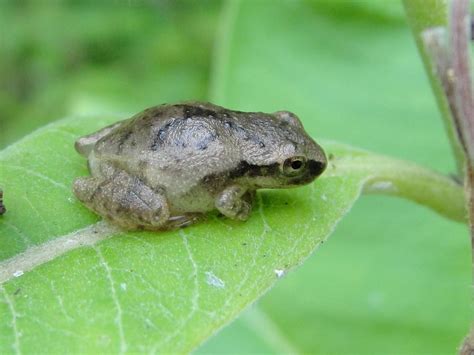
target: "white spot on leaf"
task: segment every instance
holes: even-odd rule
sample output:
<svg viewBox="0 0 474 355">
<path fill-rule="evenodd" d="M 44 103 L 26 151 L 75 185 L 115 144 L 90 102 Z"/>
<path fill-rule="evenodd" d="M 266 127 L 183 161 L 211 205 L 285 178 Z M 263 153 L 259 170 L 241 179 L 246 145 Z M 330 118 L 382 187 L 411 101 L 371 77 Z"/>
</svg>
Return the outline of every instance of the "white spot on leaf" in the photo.
<svg viewBox="0 0 474 355">
<path fill-rule="evenodd" d="M 210 285 L 219 288 L 225 288 L 225 282 L 219 278 L 214 274 L 212 272 L 208 271 L 209 272 L 205 272 L 206 278 L 206 282 Z"/>
<path fill-rule="evenodd" d="M 123 291 L 126 291 L 127 289 L 127 284 L 125 283 L 121 283 L 120 286 Z"/>
<path fill-rule="evenodd" d="M 15 277 L 19 277 L 23 275 L 25 273 L 21 270 L 18 270 L 14 272 L 13 275 Z"/>
<path fill-rule="evenodd" d="M 283 277 L 285 273 L 285 270 L 281 269 L 275 269 L 274 271 L 276 276 L 279 278 Z"/>
</svg>

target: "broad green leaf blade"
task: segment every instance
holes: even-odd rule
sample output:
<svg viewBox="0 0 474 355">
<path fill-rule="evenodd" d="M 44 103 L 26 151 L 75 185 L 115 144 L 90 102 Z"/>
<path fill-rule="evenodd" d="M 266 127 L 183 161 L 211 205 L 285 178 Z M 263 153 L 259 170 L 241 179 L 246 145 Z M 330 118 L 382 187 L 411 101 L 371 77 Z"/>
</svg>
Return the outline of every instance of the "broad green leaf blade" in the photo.
<svg viewBox="0 0 474 355">
<path fill-rule="evenodd" d="M 238 223 L 214 216 L 199 225 L 173 232 L 159 233 L 140 232 L 124 233 L 103 222 L 77 202 L 70 189 L 74 177 L 87 174 L 85 160 L 76 154 L 73 148 L 75 138 L 116 120 L 91 117 L 65 120 L 48 126 L 0 153 L 1 164 L 0 183 L 4 188 L 8 212 L 0 221 L 0 279 L 1 287 L 0 320 L 0 352 L 31 352 L 39 348 L 47 352 L 67 349 L 74 351 L 189 351 L 241 312 L 243 308 L 257 299 L 283 275 L 300 263 L 328 236 L 351 207 L 365 186 L 380 187 L 380 182 L 391 178 L 387 170 L 375 168 L 369 164 L 372 158 L 378 167 L 391 160 L 335 143 L 322 143 L 334 158 L 326 174 L 314 184 L 303 188 L 281 191 L 264 191 L 258 195 L 258 203 L 249 222 Z M 408 168 L 406 176 L 417 174 L 426 182 L 447 190 L 453 206 L 459 198 L 460 189 L 448 179 L 429 173 L 420 175 L 420 167 Z M 393 186 L 404 186 L 394 173 Z M 454 217 L 460 212 L 450 211 Z"/>
</svg>

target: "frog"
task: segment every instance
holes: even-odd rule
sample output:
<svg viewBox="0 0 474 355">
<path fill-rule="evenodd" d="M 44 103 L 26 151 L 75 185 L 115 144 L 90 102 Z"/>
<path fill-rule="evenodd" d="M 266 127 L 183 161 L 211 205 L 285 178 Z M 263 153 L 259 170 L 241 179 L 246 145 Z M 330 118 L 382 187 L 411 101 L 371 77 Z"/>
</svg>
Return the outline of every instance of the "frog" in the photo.
<svg viewBox="0 0 474 355">
<path fill-rule="evenodd" d="M 182 102 L 151 107 L 125 120 L 118 122 L 78 139 L 75 143 L 76 151 L 86 158 L 90 176 L 78 177 L 73 184 L 73 193 L 88 208 L 104 218 L 126 230 L 170 230 L 188 226 L 204 219 L 209 212 L 217 210 L 219 214 L 234 220 L 243 221 L 249 219 L 258 189 L 293 188 L 311 183 L 324 172 L 328 163 L 324 150 L 306 132 L 299 117 L 290 111 L 279 111 L 272 113 L 236 111 L 206 102 Z"/>
</svg>

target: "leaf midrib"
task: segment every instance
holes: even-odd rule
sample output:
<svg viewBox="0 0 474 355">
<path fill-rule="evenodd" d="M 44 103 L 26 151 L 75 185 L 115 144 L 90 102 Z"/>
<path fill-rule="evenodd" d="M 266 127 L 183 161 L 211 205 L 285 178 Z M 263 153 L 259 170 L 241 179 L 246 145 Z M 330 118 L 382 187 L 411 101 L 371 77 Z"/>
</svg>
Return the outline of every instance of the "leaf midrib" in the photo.
<svg viewBox="0 0 474 355">
<path fill-rule="evenodd" d="M 105 221 L 101 221 L 63 236 L 59 236 L 40 245 L 33 246 L 21 253 L 0 263 L 0 286 L 15 277 L 18 277 L 29 271 L 74 249 L 86 246 L 91 246 L 101 241 L 121 233 L 121 230 Z"/>
</svg>

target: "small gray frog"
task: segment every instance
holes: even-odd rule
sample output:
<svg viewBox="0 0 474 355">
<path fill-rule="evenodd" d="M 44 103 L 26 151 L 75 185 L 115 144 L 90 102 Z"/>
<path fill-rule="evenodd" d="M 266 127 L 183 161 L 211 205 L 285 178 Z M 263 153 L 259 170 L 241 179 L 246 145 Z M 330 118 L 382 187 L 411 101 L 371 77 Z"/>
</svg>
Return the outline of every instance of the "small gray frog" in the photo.
<svg viewBox="0 0 474 355">
<path fill-rule="evenodd" d="M 150 108 L 130 118 L 78 139 L 75 146 L 77 151 L 88 159 L 88 165 L 91 177 L 79 177 L 74 183 L 73 190 L 78 199 L 96 213 L 126 229 L 166 230 L 187 226 L 203 218 L 206 212 L 216 209 L 224 215 L 232 219 L 245 220 L 249 217 L 257 188 L 289 188 L 310 183 L 326 169 L 327 159 L 322 149 L 305 131 L 300 121 L 292 112 L 280 111 L 272 114 L 234 111 L 208 103 L 191 102 L 179 104 L 166 104 Z"/>
</svg>

